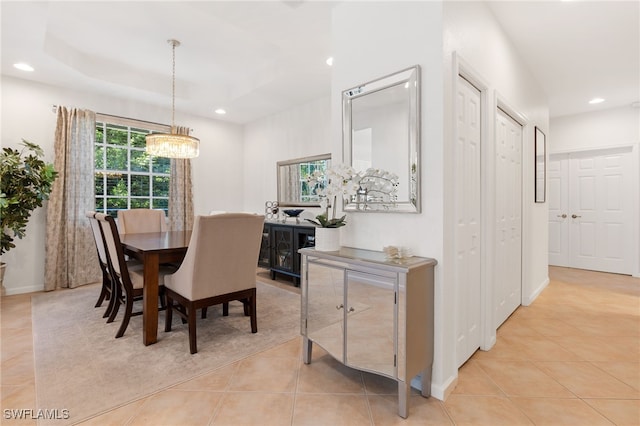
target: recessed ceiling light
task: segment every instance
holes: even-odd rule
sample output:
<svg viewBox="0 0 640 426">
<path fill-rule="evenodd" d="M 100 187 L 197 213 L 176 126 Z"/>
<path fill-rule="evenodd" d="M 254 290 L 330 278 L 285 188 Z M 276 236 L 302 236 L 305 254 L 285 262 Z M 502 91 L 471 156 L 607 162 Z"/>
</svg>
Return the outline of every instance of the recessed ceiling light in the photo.
<svg viewBox="0 0 640 426">
<path fill-rule="evenodd" d="M 333 57 L 330 57 L 326 59 L 326 61 L 327 65 L 332 66 L 333 64 Z"/>
<path fill-rule="evenodd" d="M 34 71 L 34 68 L 28 64 L 24 63 L 17 63 L 13 65 L 15 66 L 14 67 L 20 70 L 30 72 Z"/>
<path fill-rule="evenodd" d="M 602 98 L 598 98 L 596 97 L 589 101 L 589 104 L 598 104 L 604 102 L 604 99 Z"/>
<path fill-rule="evenodd" d="M 223 108 L 219 108 L 215 110 L 215 114 L 216 113 L 220 115 L 222 115 L 226 114 L 226 110 L 222 109 Z"/>
</svg>

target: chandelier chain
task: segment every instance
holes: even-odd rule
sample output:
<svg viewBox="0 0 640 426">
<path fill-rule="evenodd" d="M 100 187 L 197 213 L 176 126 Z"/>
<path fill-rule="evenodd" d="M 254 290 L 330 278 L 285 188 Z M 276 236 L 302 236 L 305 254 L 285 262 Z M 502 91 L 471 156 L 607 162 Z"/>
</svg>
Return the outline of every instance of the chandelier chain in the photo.
<svg viewBox="0 0 640 426">
<path fill-rule="evenodd" d="M 177 41 L 175 40 L 171 40 L 172 48 L 172 133 L 175 126 L 175 90 L 176 82 L 175 73 L 176 75 L 175 68 L 175 63 L 176 65 L 175 56 L 175 52 Z"/>
</svg>

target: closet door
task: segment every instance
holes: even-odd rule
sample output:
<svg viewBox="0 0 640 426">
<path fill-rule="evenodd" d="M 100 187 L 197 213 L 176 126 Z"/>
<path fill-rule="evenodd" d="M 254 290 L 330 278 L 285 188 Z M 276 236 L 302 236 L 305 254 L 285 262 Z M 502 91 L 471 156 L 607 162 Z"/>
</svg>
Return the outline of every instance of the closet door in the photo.
<svg viewBox="0 0 640 426">
<path fill-rule="evenodd" d="M 549 264 L 557 266 L 569 266 L 569 225 L 571 221 L 570 217 L 568 192 L 569 182 L 569 158 L 568 154 L 553 154 L 549 156 L 549 162 L 547 168 L 547 175 L 549 186 L 548 207 L 549 205 Z"/>
<path fill-rule="evenodd" d="M 633 239 L 631 221 L 632 197 L 631 184 L 631 150 L 617 149 L 597 153 L 587 152 L 570 155 L 569 202 L 570 267 L 617 273 L 632 274 L 631 258 Z"/>
<path fill-rule="evenodd" d="M 521 303 L 522 285 L 522 183 L 522 126 L 502 110 L 498 108 L 496 115 L 496 192 L 495 196 L 496 202 L 495 271 L 494 290 L 494 326 L 498 328 Z"/>
<path fill-rule="evenodd" d="M 480 259 L 481 227 L 481 177 L 480 173 L 481 127 L 481 94 L 479 90 L 462 77 L 458 76 L 457 110 L 457 137 L 455 148 L 455 178 L 454 183 L 455 205 L 454 211 L 455 233 L 454 249 L 455 254 L 454 282 L 456 290 L 457 317 L 456 330 L 456 345 L 457 363 L 459 367 L 480 347 L 481 339 L 480 329 L 481 315 L 481 263 Z"/>
</svg>

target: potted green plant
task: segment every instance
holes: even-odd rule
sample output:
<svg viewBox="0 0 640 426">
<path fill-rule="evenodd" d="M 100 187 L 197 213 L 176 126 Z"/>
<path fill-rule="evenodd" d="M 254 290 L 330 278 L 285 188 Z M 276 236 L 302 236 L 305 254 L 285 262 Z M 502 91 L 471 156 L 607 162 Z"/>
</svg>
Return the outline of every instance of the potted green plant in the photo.
<svg viewBox="0 0 640 426">
<path fill-rule="evenodd" d="M 33 210 L 43 205 L 43 201 L 48 199 L 52 186 L 57 174 L 52 164 L 46 163 L 42 160 L 44 153 L 40 146 L 29 142 L 23 139 L 21 144 L 24 147 L 20 150 L 5 147 L 0 154 L 0 226 L 2 233 L 0 244 L 0 256 L 15 247 L 14 239 L 24 237 L 29 219 Z M 0 284 L 4 274 L 5 264 L 0 261 Z"/>
</svg>

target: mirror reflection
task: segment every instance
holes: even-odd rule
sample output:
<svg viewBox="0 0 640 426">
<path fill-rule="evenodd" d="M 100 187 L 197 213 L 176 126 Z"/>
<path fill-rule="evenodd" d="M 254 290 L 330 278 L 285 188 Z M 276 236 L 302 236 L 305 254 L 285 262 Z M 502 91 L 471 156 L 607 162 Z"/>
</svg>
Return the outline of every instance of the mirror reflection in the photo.
<svg viewBox="0 0 640 426">
<path fill-rule="evenodd" d="M 361 188 L 357 195 L 346 201 L 345 210 L 364 211 L 419 212 L 419 83 L 420 67 L 416 66 L 347 90 L 343 92 L 343 141 L 346 161 L 358 172 L 372 176 L 369 185 Z M 379 188 L 386 188 L 385 176 L 395 176 L 393 192 L 380 194 Z"/>
<path fill-rule="evenodd" d="M 317 170 L 323 173 L 330 167 L 331 154 L 320 155 L 281 161 L 277 163 L 278 204 L 281 206 L 309 206 L 307 207 L 319 206 L 321 198 L 317 192 L 316 186 L 309 183 L 308 177 Z"/>
</svg>

